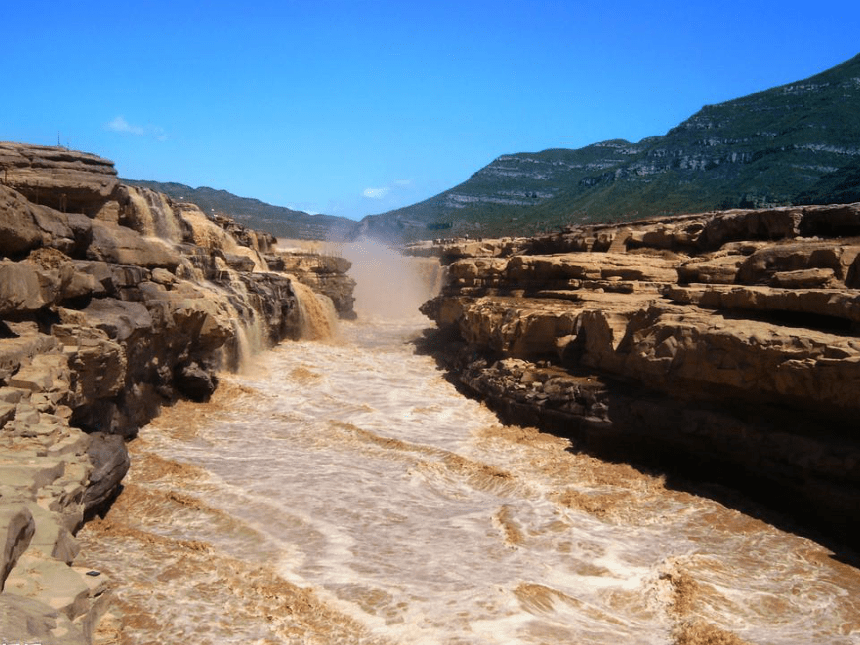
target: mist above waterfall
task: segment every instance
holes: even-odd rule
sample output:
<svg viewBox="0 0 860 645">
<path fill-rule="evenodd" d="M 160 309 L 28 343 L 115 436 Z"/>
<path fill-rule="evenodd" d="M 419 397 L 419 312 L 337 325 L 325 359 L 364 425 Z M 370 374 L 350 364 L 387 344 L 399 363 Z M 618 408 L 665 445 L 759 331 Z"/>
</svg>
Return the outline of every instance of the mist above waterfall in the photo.
<svg viewBox="0 0 860 645">
<path fill-rule="evenodd" d="M 435 258 L 420 258 L 403 256 L 396 249 L 366 237 L 349 243 L 282 239 L 278 239 L 278 250 L 284 252 L 314 253 L 343 257 L 353 263 L 347 274 L 357 282 L 353 295 L 356 301 L 354 307 L 360 318 L 367 319 L 398 320 L 423 317 L 419 310 L 420 305 L 437 295 L 441 288 L 444 270 Z"/>
<path fill-rule="evenodd" d="M 350 244 L 343 245 L 343 255 L 352 262 L 350 274 L 357 283 L 354 293 L 356 300 L 355 308 L 359 316 L 368 318 L 399 319 L 421 316 L 419 306 L 436 295 L 441 287 L 442 269 L 435 259 L 405 257 L 395 250 L 373 240 L 364 238 Z"/>
</svg>

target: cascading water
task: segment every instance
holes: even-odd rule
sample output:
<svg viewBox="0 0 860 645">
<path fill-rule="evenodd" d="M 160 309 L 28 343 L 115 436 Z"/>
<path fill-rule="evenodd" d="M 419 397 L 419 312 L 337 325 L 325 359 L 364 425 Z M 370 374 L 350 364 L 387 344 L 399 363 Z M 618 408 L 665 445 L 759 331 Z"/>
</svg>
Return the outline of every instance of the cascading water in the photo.
<svg viewBox="0 0 860 645">
<path fill-rule="evenodd" d="M 115 582 L 116 608 L 103 622 L 95 643 L 351 643 L 441 644 L 638 643 L 666 645 L 860 643 L 860 575 L 821 546 L 709 500 L 669 489 L 660 477 L 570 452 L 566 441 L 531 429 L 502 426 L 484 406 L 461 396 L 409 342 L 429 323 L 415 316 L 384 318 L 384 302 L 365 299 L 356 309 L 377 316 L 343 324 L 337 342 L 291 341 L 260 355 L 246 374 L 226 375 L 210 404 L 180 403 L 163 413 L 132 442 L 133 465 L 123 493 L 105 518 L 88 524 L 81 534 L 85 566 L 105 571 Z M 393 274 L 376 255 L 366 273 Z M 390 301 L 398 298 L 392 288 L 379 285 Z"/>
<path fill-rule="evenodd" d="M 158 238 L 171 243 L 178 243 L 182 241 L 182 230 L 177 218 L 165 195 L 146 188 L 127 187 L 129 198 L 133 205 L 131 215 L 133 227 L 144 235 Z"/>
<path fill-rule="evenodd" d="M 291 277 L 291 286 L 298 302 L 300 316 L 301 338 L 305 340 L 329 340 L 336 337 L 338 326 L 337 312 L 331 299 L 323 295 L 317 294 L 308 287 L 298 281 L 295 277 Z"/>
</svg>

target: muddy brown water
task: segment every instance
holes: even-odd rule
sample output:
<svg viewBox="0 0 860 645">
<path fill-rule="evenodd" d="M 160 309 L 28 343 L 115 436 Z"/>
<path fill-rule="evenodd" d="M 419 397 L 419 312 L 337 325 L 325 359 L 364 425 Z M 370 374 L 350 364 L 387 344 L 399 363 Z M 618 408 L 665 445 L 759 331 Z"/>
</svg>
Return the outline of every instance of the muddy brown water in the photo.
<svg viewBox="0 0 860 645">
<path fill-rule="evenodd" d="M 88 524 L 80 535 L 86 565 L 105 572 L 113 580 L 115 605 L 98 630 L 97 643 L 292 643 L 505 644 L 576 643 L 731 644 L 860 643 L 860 572 L 834 559 L 826 548 L 706 499 L 666 488 L 660 478 L 568 451 L 568 442 L 532 429 L 501 425 L 485 407 L 460 395 L 409 342 L 428 322 L 416 320 L 342 323 L 338 340 L 289 342 L 257 356 L 252 370 L 227 376 L 211 404 L 179 403 L 146 427 L 132 445 L 133 463 L 125 490 L 105 518 Z"/>
<path fill-rule="evenodd" d="M 580 643 L 584 644 L 727 645 L 860 644 L 860 571 L 837 560 L 827 548 L 709 499 L 667 488 L 661 478 L 570 451 L 567 441 L 531 428 L 502 425 L 486 407 L 457 393 L 429 357 L 416 354 L 411 342 L 430 321 L 408 315 L 438 287 L 440 273 L 423 261 L 407 267 L 389 250 L 361 244 L 330 250 L 352 259 L 360 319 L 333 330 L 330 307 L 303 306 L 303 318 L 321 324 L 304 339 L 252 356 L 254 329 L 248 330 L 245 372 L 225 376 L 210 404 L 181 403 L 164 411 L 131 445 L 133 459 L 125 490 L 104 518 L 88 524 L 79 535 L 83 549 L 80 564 L 105 572 L 112 579 L 114 600 L 96 635 L 97 645 L 168 643 L 483 645 Z"/>
</svg>

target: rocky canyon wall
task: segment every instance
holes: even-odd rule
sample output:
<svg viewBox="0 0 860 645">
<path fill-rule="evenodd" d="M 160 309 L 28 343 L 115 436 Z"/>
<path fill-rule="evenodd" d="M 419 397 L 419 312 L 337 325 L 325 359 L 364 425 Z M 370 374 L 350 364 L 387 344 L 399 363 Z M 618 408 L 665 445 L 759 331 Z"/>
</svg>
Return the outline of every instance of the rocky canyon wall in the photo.
<svg viewBox="0 0 860 645">
<path fill-rule="evenodd" d="M 439 256 L 448 267 L 449 279 L 441 295 L 421 308 L 438 326 L 434 348 L 462 384 L 512 420 L 551 429 L 571 437 L 579 447 L 610 458 L 630 459 L 696 480 L 717 481 L 746 491 L 849 542 L 860 521 L 860 204 L 709 213 L 615 225 L 573 227 L 545 237 L 479 241 L 445 240 L 411 246 L 409 253 Z"/>
<path fill-rule="evenodd" d="M 43 643 L 87 643 L 107 599 L 108 582 L 73 565 L 78 549 L 73 536 L 84 520 L 115 494 L 130 464 L 124 442 L 165 405 L 181 397 L 205 401 L 217 386 L 216 370 L 236 367 L 255 342 L 262 347 L 307 333 L 297 294 L 304 289 L 296 280 L 330 296 L 341 317 L 352 318 L 351 280 L 345 275 L 350 263 L 305 254 L 300 257 L 275 252 L 274 238 L 147 189 L 120 185 L 112 163 L 96 156 L 58 148 L 0 142 L 0 545 L 0 634 L 6 639 Z"/>
</svg>

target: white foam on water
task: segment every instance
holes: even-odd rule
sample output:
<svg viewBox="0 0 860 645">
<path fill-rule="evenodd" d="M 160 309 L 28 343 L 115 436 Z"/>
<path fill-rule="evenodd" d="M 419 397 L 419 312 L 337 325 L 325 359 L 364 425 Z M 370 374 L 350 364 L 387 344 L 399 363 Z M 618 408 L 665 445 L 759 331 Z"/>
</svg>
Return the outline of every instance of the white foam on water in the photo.
<svg viewBox="0 0 860 645">
<path fill-rule="evenodd" d="M 170 486 L 197 494 L 250 532 L 244 543 L 213 531 L 204 535 L 217 549 L 254 564 L 254 541 L 275 558 L 266 562 L 283 580 L 311 590 L 328 606 L 362 625 L 371 637 L 397 643 L 533 644 L 551 642 L 668 644 L 677 618 L 671 614 L 672 593 L 667 571 L 688 574 L 700 588 L 691 616 L 731 630 L 752 643 L 858 643 L 860 578 L 855 570 L 829 562 L 823 547 L 745 517 L 714 502 L 667 490 L 654 478 L 564 451 L 564 441 L 535 436 L 518 442 L 507 437 L 493 415 L 482 405 L 461 396 L 441 375 L 430 358 L 414 354 L 411 343 L 423 323 L 413 322 L 344 323 L 339 343 L 288 342 L 258 357 L 258 371 L 223 378 L 246 393 L 212 416 L 192 440 L 160 435 L 147 440 L 161 457 L 200 466 L 208 475 L 204 486 L 171 481 Z M 187 531 L 186 539 L 201 539 L 204 522 L 187 522 L 171 531 Z M 574 491 L 570 503 L 560 503 L 564 492 Z M 182 593 L 177 581 L 170 593 Z"/>
</svg>

